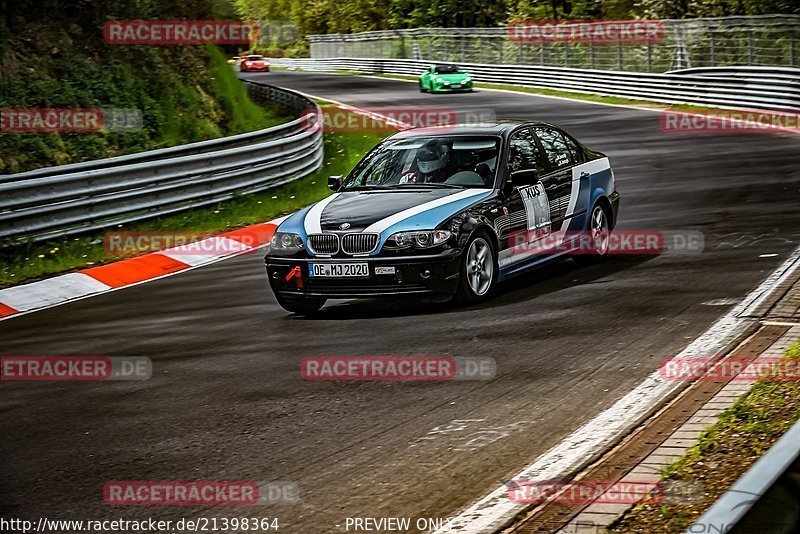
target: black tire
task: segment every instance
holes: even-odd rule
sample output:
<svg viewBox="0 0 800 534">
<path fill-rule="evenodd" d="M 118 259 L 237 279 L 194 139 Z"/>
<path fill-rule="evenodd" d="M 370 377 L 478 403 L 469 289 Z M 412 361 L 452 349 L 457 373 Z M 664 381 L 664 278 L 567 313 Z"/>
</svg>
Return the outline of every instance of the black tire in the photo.
<svg viewBox="0 0 800 534">
<path fill-rule="evenodd" d="M 589 214 L 589 220 L 586 231 L 588 233 L 592 248 L 589 250 L 583 250 L 581 253 L 572 255 L 573 261 L 580 266 L 595 264 L 608 258 L 611 229 L 611 216 L 608 209 L 601 203 L 596 203 L 593 207 Z"/>
<path fill-rule="evenodd" d="M 472 303 L 487 300 L 493 293 L 496 283 L 499 269 L 496 259 L 496 251 L 492 239 L 484 232 L 480 231 L 473 235 L 460 257 L 460 273 L 458 290 L 455 295 L 455 301 L 461 303 Z M 481 256 L 481 251 L 485 251 L 483 258 L 476 266 L 476 260 Z M 488 274 L 488 278 L 484 275 Z"/>
<path fill-rule="evenodd" d="M 424 93 L 428 92 L 424 87 L 422 82 L 420 79 L 419 84 L 419 88 L 420 92 Z"/>
<path fill-rule="evenodd" d="M 276 294 L 276 299 L 279 305 L 288 312 L 303 315 L 312 315 L 320 310 L 326 302 L 327 299 L 316 297 L 285 297 Z"/>
</svg>

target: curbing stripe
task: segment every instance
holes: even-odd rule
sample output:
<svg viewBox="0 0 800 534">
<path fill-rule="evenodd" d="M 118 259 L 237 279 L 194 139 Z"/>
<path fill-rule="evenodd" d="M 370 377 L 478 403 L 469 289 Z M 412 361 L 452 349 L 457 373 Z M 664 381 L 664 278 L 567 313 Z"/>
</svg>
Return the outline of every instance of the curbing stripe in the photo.
<svg viewBox="0 0 800 534">
<path fill-rule="evenodd" d="M 0 291 L 0 303 L 19 312 L 24 312 L 48 306 L 57 303 L 109 290 L 110 286 L 82 273 L 72 273 L 20 286 L 8 288 Z"/>
<path fill-rule="evenodd" d="M 270 241 L 277 227 L 287 216 L 266 223 L 262 223 L 224 233 L 193 244 L 122 260 L 106 265 L 90 268 L 40 281 L 0 290 L 0 319 L 5 319 L 91 296 L 168 276 L 230 257 L 257 250 Z M 207 250 L 220 250 L 223 254 L 209 254 Z"/>
<path fill-rule="evenodd" d="M 173 259 L 158 253 L 154 253 L 124 260 L 107 265 L 87 269 L 80 272 L 115 288 L 121 287 L 179 271 L 188 268 L 188 264 Z"/>
<path fill-rule="evenodd" d="M 159 254 L 193 267 L 205 264 L 219 259 L 228 255 L 241 253 L 254 249 L 240 240 L 235 240 L 220 236 L 207 239 L 161 251 Z"/>
<path fill-rule="evenodd" d="M 259 224 L 221 234 L 220 237 L 224 237 L 236 240 L 249 245 L 255 248 L 270 241 L 277 227 L 286 217 L 285 216 L 268 223 Z"/>
</svg>

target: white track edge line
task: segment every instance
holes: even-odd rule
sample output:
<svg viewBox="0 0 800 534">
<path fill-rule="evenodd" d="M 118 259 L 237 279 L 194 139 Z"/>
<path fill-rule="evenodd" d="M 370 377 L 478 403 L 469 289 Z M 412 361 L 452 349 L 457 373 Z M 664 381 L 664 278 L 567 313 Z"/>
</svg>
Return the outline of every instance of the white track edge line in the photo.
<svg viewBox="0 0 800 534">
<path fill-rule="evenodd" d="M 560 443 L 539 457 L 531 464 L 512 477 L 513 480 L 538 479 L 555 479 L 580 469 L 660 407 L 671 394 L 681 387 L 680 383 L 663 381 L 657 369 L 641 383 L 611 406 L 580 427 Z M 744 327 L 758 323 L 755 319 L 739 316 L 755 301 L 776 288 L 781 280 L 800 266 L 800 246 L 791 253 L 788 259 L 746 296 L 744 300 L 719 319 L 705 332 L 672 359 L 711 356 L 726 348 Z M 515 505 L 509 501 L 507 486 L 501 486 L 451 519 L 447 528 L 437 530 L 434 534 L 445 534 L 454 530 L 462 534 L 482 534 L 493 533 L 507 525 L 517 513 L 525 509 L 525 505 Z"/>
</svg>

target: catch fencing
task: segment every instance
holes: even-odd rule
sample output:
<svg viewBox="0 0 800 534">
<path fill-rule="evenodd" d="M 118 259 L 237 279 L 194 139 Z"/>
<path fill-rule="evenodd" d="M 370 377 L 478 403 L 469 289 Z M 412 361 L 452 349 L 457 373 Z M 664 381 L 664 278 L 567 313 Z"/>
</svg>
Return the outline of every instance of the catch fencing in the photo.
<svg viewBox="0 0 800 534">
<path fill-rule="evenodd" d="M 521 21 L 510 26 L 485 28 L 421 28 L 307 36 L 311 57 L 316 59 L 349 57 L 354 58 L 405 59 L 445 62 L 532 65 L 569 68 L 643 72 L 665 72 L 676 69 L 738 65 L 786 66 L 791 67 L 800 65 L 800 15 L 762 15 L 653 21 L 663 26 L 663 35 L 645 42 L 611 42 L 593 39 L 576 42 L 542 41 L 520 38 L 517 29 L 527 22 Z M 561 28 L 576 24 L 565 21 Z"/>
</svg>

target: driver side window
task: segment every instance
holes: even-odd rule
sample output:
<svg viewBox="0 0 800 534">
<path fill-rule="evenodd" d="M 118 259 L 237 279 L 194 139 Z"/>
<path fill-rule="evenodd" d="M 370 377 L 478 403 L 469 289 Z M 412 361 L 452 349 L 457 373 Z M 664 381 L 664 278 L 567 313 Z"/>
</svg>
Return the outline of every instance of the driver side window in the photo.
<svg viewBox="0 0 800 534">
<path fill-rule="evenodd" d="M 508 165 L 509 172 L 514 172 L 519 170 L 536 169 L 540 172 L 544 171 L 539 164 L 541 160 L 536 142 L 532 133 L 527 127 L 512 133 L 509 144 Z"/>
</svg>

